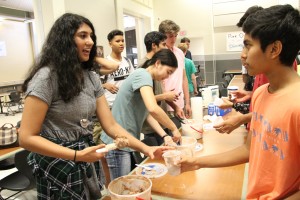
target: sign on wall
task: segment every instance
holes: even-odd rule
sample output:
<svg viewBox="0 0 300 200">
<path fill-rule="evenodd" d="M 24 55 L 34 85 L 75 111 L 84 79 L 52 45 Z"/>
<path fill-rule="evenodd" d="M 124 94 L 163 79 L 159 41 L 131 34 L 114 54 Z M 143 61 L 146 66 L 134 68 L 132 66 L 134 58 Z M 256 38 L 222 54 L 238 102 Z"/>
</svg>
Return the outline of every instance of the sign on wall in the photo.
<svg viewBox="0 0 300 200">
<path fill-rule="evenodd" d="M 6 46 L 4 41 L 0 41 L 0 56 L 6 56 Z"/>
<path fill-rule="evenodd" d="M 244 33 L 240 31 L 241 32 L 230 32 L 226 34 L 226 46 L 227 44 L 226 50 L 229 51 L 242 51 L 244 44 L 243 46 Z"/>
</svg>

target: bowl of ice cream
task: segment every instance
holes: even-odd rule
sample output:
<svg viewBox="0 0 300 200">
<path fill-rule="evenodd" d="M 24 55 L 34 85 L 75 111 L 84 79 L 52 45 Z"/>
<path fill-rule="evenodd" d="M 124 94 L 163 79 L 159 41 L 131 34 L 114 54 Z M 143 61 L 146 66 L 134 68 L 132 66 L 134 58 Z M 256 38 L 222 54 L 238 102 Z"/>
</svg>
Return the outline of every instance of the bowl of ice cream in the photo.
<svg viewBox="0 0 300 200">
<path fill-rule="evenodd" d="M 110 194 L 111 199 L 114 200 L 137 200 L 135 199 L 151 200 L 151 193 L 152 183 L 150 179 L 146 177 L 138 175 L 127 175 L 118 178 L 110 182 L 108 186 L 108 190 Z"/>
</svg>

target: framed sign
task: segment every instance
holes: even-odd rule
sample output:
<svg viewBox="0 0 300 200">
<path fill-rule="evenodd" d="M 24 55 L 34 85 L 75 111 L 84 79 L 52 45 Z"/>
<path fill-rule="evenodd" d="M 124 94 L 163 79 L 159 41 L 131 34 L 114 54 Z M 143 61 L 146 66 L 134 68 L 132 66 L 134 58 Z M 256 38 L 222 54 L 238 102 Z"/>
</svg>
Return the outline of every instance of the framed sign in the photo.
<svg viewBox="0 0 300 200">
<path fill-rule="evenodd" d="M 99 57 L 105 58 L 104 57 L 104 53 L 103 46 L 97 46 L 97 52 L 96 56 Z"/>
<path fill-rule="evenodd" d="M 226 46 L 227 44 L 226 49 L 228 51 L 242 51 L 244 45 L 243 43 L 244 37 L 244 33 L 242 32 L 230 32 L 226 34 Z"/>
</svg>

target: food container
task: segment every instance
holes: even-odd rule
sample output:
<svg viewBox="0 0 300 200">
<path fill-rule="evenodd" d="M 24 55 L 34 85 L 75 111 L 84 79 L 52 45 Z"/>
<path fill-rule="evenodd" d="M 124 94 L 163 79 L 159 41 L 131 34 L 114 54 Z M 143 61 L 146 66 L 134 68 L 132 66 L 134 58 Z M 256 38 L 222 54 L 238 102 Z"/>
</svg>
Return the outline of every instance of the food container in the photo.
<svg viewBox="0 0 300 200">
<path fill-rule="evenodd" d="M 194 137 L 188 136 L 182 136 L 181 139 L 181 144 L 176 146 L 175 149 L 181 151 L 181 154 L 185 156 L 188 156 L 193 157 L 195 153 L 195 149 L 196 147 L 197 141 Z"/>
<path fill-rule="evenodd" d="M 151 193 L 152 183 L 150 179 L 146 177 L 137 175 L 127 175 L 118 178 L 112 181 L 108 186 L 108 190 L 110 194 L 111 200 L 138 200 L 136 199 L 143 200 L 151 200 Z"/>
<path fill-rule="evenodd" d="M 227 96 L 228 96 L 230 100 L 233 100 L 237 97 L 235 95 L 231 94 L 231 92 L 236 91 L 240 88 L 237 86 L 228 86 L 227 89 L 228 93 Z"/>
<path fill-rule="evenodd" d="M 184 123 L 181 123 L 182 131 L 182 135 L 184 136 L 188 136 L 196 138 L 194 139 L 198 139 L 202 138 L 203 132 L 203 122 L 202 120 L 188 119 L 189 120 L 184 120 Z"/>
</svg>

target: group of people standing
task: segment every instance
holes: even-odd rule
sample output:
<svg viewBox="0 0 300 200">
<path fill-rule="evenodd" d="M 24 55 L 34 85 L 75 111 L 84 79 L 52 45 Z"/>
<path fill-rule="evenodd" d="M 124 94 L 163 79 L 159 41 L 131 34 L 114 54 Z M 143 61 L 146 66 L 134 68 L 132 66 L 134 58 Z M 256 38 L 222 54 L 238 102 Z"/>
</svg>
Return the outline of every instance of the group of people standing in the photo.
<svg viewBox="0 0 300 200">
<path fill-rule="evenodd" d="M 183 52 L 175 46 L 176 39 L 180 28 L 176 23 L 170 20 L 163 20 L 159 26 L 159 31 L 153 31 L 145 35 L 144 43 L 146 47 L 147 53 L 141 62 L 139 62 L 139 68 L 133 71 L 129 70 L 132 63 L 120 54 L 124 48 L 124 39 L 121 31 L 115 30 L 108 34 L 109 43 L 112 48 L 112 53 L 107 57 L 121 63 L 124 59 L 128 64 L 128 74 L 124 74 L 122 78 L 115 76 L 121 74 L 119 70 L 107 76 L 113 81 L 104 83 L 103 87 L 107 89 L 106 94 L 106 98 L 115 95 L 113 101 L 109 100 L 112 113 L 117 122 L 124 128 L 138 139 L 140 139 L 140 133 L 145 130 L 145 137 L 154 136 L 157 140 L 158 144 L 174 145 L 179 141 L 181 136 L 176 125 L 171 119 L 176 119 L 175 116 L 182 118 L 191 117 L 190 101 L 187 75 L 185 71 L 186 67 L 185 56 Z M 106 157 L 111 179 L 114 179 L 127 174 L 132 170 L 133 164 L 133 149 L 129 148 L 124 148 L 111 151 L 107 153 Z M 113 139 L 102 130 L 101 137 L 101 141 L 107 144 L 113 143 Z M 119 41 L 119 45 L 113 46 L 115 41 Z M 118 33 L 119 36 L 112 37 L 113 33 Z M 114 87 L 116 90 L 109 90 Z"/>
<path fill-rule="evenodd" d="M 123 31 L 115 30 L 109 33 L 107 38 L 112 50 L 107 59 L 96 57 L 96 34 L 92 23 L 86 18 L 76 14 L 66 13 L 56 20 L 46 39 L 39 57 L 26 78 L 22 88 L 25 93 L 25 103 L 19 135 L 20 145 L 32 152 L 28 159 L 36 178 L 38 199 L 98 199 L 101 195 L 101 164 L 99 160 L 105 158 L 109 168 L 110 177 L 113 179 L 129 173 L 131 169 L 131 151 L 138 151 L 152 158 L 159 156 L 178 142 L 181 136 L 177 127 L 171 119 L 175 115 L 182 118 L 191 116 L 190 95 L 185 68 L 185 57 L 188 53 L 175 46 L 178 33 L 180 29 L 176 23 L 170 20 L 165 20 L 160 23 L 158 31 L 149 33 L 145 37 L 147 54 L 140 68 L 133 70 L 131 62 L 121 55 L 124 48 Z M 299 11 L 286 4 L 286 6 L 274 6 L 249 15 L 242 26 L 245 35 L 243 52 L 247 69 L 250 75 L 265 74 L 268 78 L 270 83 L 259 88 L 252 98 L 253 115 L 247 144 L 224 154 L 195 158 L 183 157 L 179 164 L 183 172 L 208 167 L 222 167 L 250 161 L 248 199 L 299 197 L 300 181 L 300 161 L 299 104 L 293 99 L 299 99 L 300 78 L 290 68 L 300 48 L 300 44 L 293 42 L 300 40 L 300 17 Z M 145 121 L 150 125 L 152 129 L 167 146 L 148 146 L 141 142 L 139 137 Z M 117 137 L 126 137 L 129 142 L 128 147 L 101 153 L 96 152 L 98 148 L 103 148 Z M 96 144 L 93 138 L 93 119 L 95 115 L 103 130 L 100 137 L 103 144 Z M 99 63 L 101 64 L 100 73 L 105 76 L 103 85 L 97 72 Z M 283 114 L 288 123 L 278 118 L 278 112 Z M 275 152 L 274 144 L 280 151 Z"/>
<path fill-rule="evenodd" d="M 169 108 L 169 115 L 176 113 L 183 118 L 185 117 L 183 110 L 185 105 L 187 113 L 191 114 L 186 78 L 184 71 L 184 55 L 178 48 L 174 46 L 179 28 L 177 24 L 175 30 L 167 30 L 173 21 L 168 21 L 161 29 L 169 32 L 164 36 L 165 39 L 172 36 L 168 47 L 176 49 L 177 53 L 181 58 L 179 62 L 173 51 L 167 48 L 155 52 L 149 60 L 145 62 L 141 68 L 134 70 L 130 61 L 121 55 L 124 48 L 123 32 L 115 29 L 109 33 L 107 38 L 112 50 L 107 59 L 96 57 L 96 37 L 93 25 L 87 18 L 76 14 L 66 13 L 55 22 L 49 33 L 39 57 L 29 73 L 22 88 L 25 93 L 25 105 L 20 132 L 20 145 L 32 152 L 28 159 L 37 181 L 37 191 L 39 199 L 96 199 L 100 197 L 102 184 L 100 180 L 101 164 L 99 160 L 105 157 L 109 167 L 109 171 L 112 179 L 128 174 L 131 169 L 131 152 L 135 150 L 151 157 L 160 156 L 164 151 L 173 147 L 155 146 L 147 146 L 139 140 L 143 123 L 146 119 L 156 133 L 163 139 L 166 144 L 173 145 L 180 140 L 181 135 L 178 129 L 164 110 L 156 103 L 166 99 L 172 107 Z M 112 142 L 117 137 L 126 137 L 129 143 L 128 147 L 97 154 L 96 150 Z M 153 88 L 153 81 L 160 82 L 169 78 L 178 72 L 175 83 L 165 84 L 164 92 L 155 95 Z M 96 144 L 93 138 L 93 116 L 96 116 L 103 130 L 101 134 L 101 144 Z M 105 81 L 101 82 L 98 72 L 103 75 Z M 170 136 L 159 124 L 170 130 Z M 186 94 L 185 104 L 183 102 L 184 94 Z"/>
</svg>

